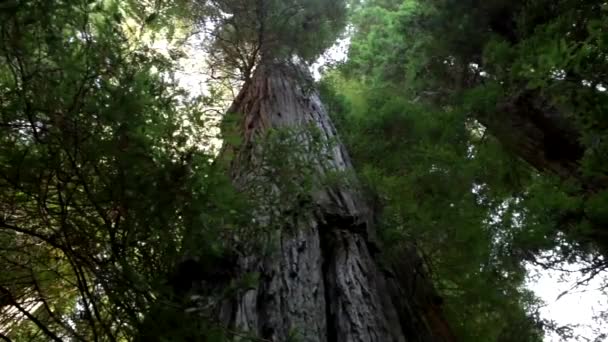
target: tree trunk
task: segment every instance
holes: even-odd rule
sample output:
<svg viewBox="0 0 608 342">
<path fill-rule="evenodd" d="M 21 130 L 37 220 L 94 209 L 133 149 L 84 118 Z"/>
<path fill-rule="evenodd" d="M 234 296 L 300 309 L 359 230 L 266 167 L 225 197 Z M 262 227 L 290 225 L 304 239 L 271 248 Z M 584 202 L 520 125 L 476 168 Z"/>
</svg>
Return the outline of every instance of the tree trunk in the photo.
<svg viewBox="0 0 608 342">
<path fill-rule="evenodd" d="M 585 152 L 585 148 L 581 142 L 581 132 L 577 130 L 571 119 L 567 117 L 555 107 L 548 103 L 537 93 L 533 91 L 523 91 L 522 93 L 498 105 L 495 111 L 488 113 L 477 113 L 476 119 L 506 148 L 540 172 L 556 175 L 564 182 L 574 181 L 580 185 L 580 191 L 571 195 L 587 197 L 605 190 L 608 186 L 608 175 L 584 176 L 581 167 L 581 162 Z M 595 221 L 587 216 L 584 206 L 573 211 L 562 213 L 558 228 L 567 233 L 574 226 L 579 224 L 586 219 L 592 228 L 580 239 L 594 241 L 601 254 L 608 255 L 608 234 L 604 223 Z"/>
<path fill-rule="evenodd" d="M 272 341 L 323 341 L 452 341 L 453 337 L 441 314 L 440 302 L 424 272 L 424 268 L 414 249 L 404 251 L 404 256 L 394 268 L 380 263 L 381 247 L 374 237 L 372 224 L 373 214 L 353 185 L 324 185 L 316 181 L 309 198 L 312 205 L 300 207 L 302 211 L 270 234 L 274 236 L 274 249 L 263 255 L 249 255 L 238 260 L 239 273 L 256 273 L 260 276 L 254 285 L 223 301 L 219 314 L 222 323 L 236 331 Z M 325 143 L 322 149 L 324 157 L 311 155 L 315 179 L 320 180 L 335 172 L 349 172 L 352 168 L 347 152 L 337 139 L 335 129 L 315 90 L 307 89 L 312 84 L 304 69 L 289 63 L 267 63 L 258 67 L 228 111 L 237 115 L 241 142 L 238 147 L 228 147 L 223 154 L 232 154 L 231 175 L 236 187 L 246 192 L 247 184 L 258 182 L 259 170 L 265 168 L 261 159 L 265 152 L 261 140 L 273 129 L 295 129 L 309 132 L 299 143 L 305 147 L 312 144 L 313 136 Z M 279 215 L 290 215 L 288 211 L 276 207 L 262 210 L 256 219 L 267 222 L 272 212 L 279 210 Z M 281 196 L 281 186 L 266 178 L 261 184 L 266 184 L 276 196 Z M 291 158 L 285 155 L 285 164 Z"/>
<path fill-rule="evenodd" d="M 490 113 L 478 113 L 477 118 L 503 145 L 539 171 L 552 173 L 564 180 L 576 180 L 582 183 L 585 188 L 594 187 L 583 179 L 580 170 L 580 161 L 584 153 L 584 147 L 579 143 L 580 135 L 569 121 L 555 108 L 549 104 L 545 103 L 539 95 L 528 90 L 506 102 L 499 104 L 495 111 Z"/>
</svg>

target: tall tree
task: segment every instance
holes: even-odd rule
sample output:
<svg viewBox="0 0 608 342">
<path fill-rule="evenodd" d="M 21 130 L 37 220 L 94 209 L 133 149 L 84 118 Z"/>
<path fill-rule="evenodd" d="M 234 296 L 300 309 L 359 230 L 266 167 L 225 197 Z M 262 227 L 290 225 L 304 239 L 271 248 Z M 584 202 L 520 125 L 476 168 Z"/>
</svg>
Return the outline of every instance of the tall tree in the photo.
<svg viewBox="0 0 608 342">
<path fill-rule="evenodd" d="M 398 265 L 383 265 L 380 259 L 382 248 L 374 237 L 373 212 L 354 182 L 335 181 L 350 175 L 352 167 L 348 154 L 342 145 L 305 67 L 305 63 L 315 57 L 332 42 L 342 26 L 345 3 L 333 1 L 259 1 L 220 0 L 207 2 L 201 11 L 212 18 L 212 47 L 216 49 L 211 55 L 235 62 L 223 71 L 229 73 L 237 69 L 243 73 L 244 86 L 228 111 L 229 121 L 224 126 L 227 143 L 221 157 L 237 189 L 254 199 L 254 214 L 249 225 L 251 230 L 259 232 L 258 239 L 263 248 L 245 249 L 236 255 L 231 266 L 233 276 L 215 283 L 215 295 L 204 292 L 204 303 L 214 303 L 216 319 L 234 333 L 275 341 L 286 341 L 291 338 L 304 341 L 450 341 L 453 337 L 441 313 L 441 303 L 425 273 L 424 264 L 413 248 L 404 250 Z M 224 289 L 235 279 L 249 278 L 248 285 L 226 296 Z M 200 279 L 193 279 L 186 293 L 199 295 Z M 192 246 L 191 254 L 195 255 L 197 246 Z"/>
<path fill-rule="evenodd" d="M 483 89 L 497 87 L 495 107 L 478 106 L 471 108 L 473 113 L 502 143 L 539 170 L 553 173 L 565 180 L 578 180 L 585 191 L 596 192 L 606 186 L 606 170 L 594 163 L 593 170 L 581 168 L 581 163 L 597 157 L 598 142 L 591 143 L 586 136 L 592 129 L 597 135 L 605 128 L 600 124 L 592 124 L 599 106 L 605 103 L 605 96 L 599 88 L 606 66 L 604 60 L 595 56 L 603 54 L 603 38 L 598 31 L 605 21 L 605 10 L 601 1 L 578 2 L 574 1 L 548 1 L 516 2 L 494 1 L 479 3 L 475 1 L 458 3 L 451 1 L 433 1 L 434 14 L 426 16 L 429 25 L 440 20 L 445 23 L 442 28 L 434 27 L 429 30 L 434 37 L 443 36 L 437 59 L 454 57 L 454 67 L 436 67 L 451 75 L 452 89 Z M 467 48 L 458 48 L 458 39 L 466 35 L 470 40 Z M 455 19 L 454 12 L 467 13 L 470 18 L 465 22 Z M 448 36 L 447 30 L 454 30 Z"/>
<path fill-rule="evenodd" d="M 518 207 L 513 205 L 509 186 L 502 190 L 494 182 L 486 183 L 494 178 L 499 179 L 510 173 L 508 161 L 496 143 L 477 144 L 475 154 L 470 153 L 472 140 L 460 114 L 436 111 L 424 105 L 411 103 L 408 98 L 398 96 L 398 91 L 390 88 L 390 80 L 375 80 L 373 88 L 356 79 L 348 79 L 341 67 L 326 74 L 321 87 L 323 97 L 349 151 L 362 181 L 377 194 L 382 210 L 377 227 L 385 255 L 400 254 L 404 241 L 415 242 L 420 248 L 431 267 L 434 284 L 444 300 L 444 309 L 459 341 L 484 341 L 511 340 L 516 336 L 523 341 L 541 341 L 544 324 L 534 313 L 539 301 L 524 287 L 526 271 L 519 258 L 521 228 L 517 226 Z M 494 169 L 502 167 L 508 168 L 500 173 Z"/>
<path fill-rule="evenodd" d="M 152 33 L 153 9 L 138 1 L 55 1 L 27 0 L 0 3 L 0 338 L 9 341 L 111 341 L 131 339 L 139 327 L 141 319 L 163 291 L 166 276 L 178 255 L 182 236 L 189 226 L 196 226 L 199 236 L 205 236 L 208 227 L 220 228 L 232 221 L 222 207 L 222 200 L 230 201 L 230 183 L 214 176 L 209 160 L 213 157 L 198 149 L 203 131 L 199 131 L 201 101 L 188 99 L 172 78 L 174 62 L 149 47 L 149 42 L 139 37 Z M 209 209 L 207 194 L 214 198 L 214 209 Z M 172 11 L 176 9 L 160 6 L 155 10 Z M 199 239 L 201 247 L 210 239 Z M 222 196 L 213 195 L 217 188 Z"/>
<path fill-rule="evenodd" d="M 517 289 L 525 274 L 520 260 L 536 262 L 536 252 L 550 250 L 555 258 L 542 264 L 549 267 L 558 260 L 580 263 L 585 277 L 592 276 L 606 267 L 604 259 L 597 255 L 605 226 L 605 197 L 600 187 L 591 192 L 585 184 L 605 164 L 599 151 L 601 139 L 588 148 L 580 163 L 572 164 L 583 177 L 576 178 L 541 167 L 533 168 L 509 142 L 528 146 L 523 151 L 544 155 L 540 141 L 561 130 L 579 131 L 568 143 L 566 137 L 545 144 L 554 149 L 553 159 L 568 158 L 570 149 L 563 144 L 580 143 L 583 135 L 601 136 L 601 124 L 594 124 L 595 130 L 581 124 L 605 109 L 605 92 L 590 83 L 561 79 L 557 70 L 575 68 L 589 79 L 606 67 L 603 59 L 581 66 L 576 61 L 601 44 L 597 36 L 578 43 L 570 31 L 575 18 L 593 23 L 600 12 L 588 10 L 597 5 L 592 2 L 551 2 L 556 8 L 541 5 L 542 1 L 512 2 L 371 0 L 353 10 L 353 35 L 348 61 L 325 79 L 330 88 L 330 113 L 338 114 L 338 124 L 355 163 L 373 186 L 379 189 L 387 208 L 385 215 L 398 231 L 388 228 L 389 240 L 400 241 L 395 235 L 403 234 L 419 241 L 431 255 L 440 290 L 444 292 L 448 309 L 459 336 L 492 340 L 499 324 L 483 324 L 481 330 L 475 322 L 488 322 L 501 316 L 500 322 L 509 322 L 519 299 L 528 304 L 530 297 Z M 534 93 L 535 102 L 544 97 L 545 105 L 571 110 L 556 130 L 548 132 L 525 130 L 533 125 L 522 122 L 539 119 L 531 113 L 533 103 L 519 103 L 520 108 L 510 114 L 498 111 L 497 104 L 518 97 L 523 92 Z M 492 28 L 518 26 L 520 43 L 509 43 Z M 566 12 L 577 11 L 578 15 L 546 16 L 546 22 L 530 20 L 548 9 Z M 479 295 L 485 288 L 512 293 L 506 301 L 501 295 L 468 296 L 467 291 Z M 464 302 L 478 305 L 475 311 L 450 311 L 451 304 Z M 485 302 L 491 299 L 491 314 L 484 315 Z M 494 120 L 494 127 L 489 126 L 484 118 Z M 487 287 L 494 280 L 501 285 Z M 510 24 L 512 15 L 519 18 Z M 526 32 L 525 25 L 535 27 Z"/>
<path fill-rule="evenodd" d="M 351 56 L 351 72 L 371 82 L 370 71 L 385 80 L 391 80 L 391 89 L 399 89 L 414 102 L 422 102 L 446 112 L 460 112 L 484 126 L 486 134 L 496 139 L 513 155 L 523 160 L 540 173 L 544 182 L 553 184 L 555 197 L 559 196 L 567 200 L 537 216 L 540 221 L 551 221 L 554 228 L 552 236 L 565 235 L 569 242 L 589 250 L 606 254 L 605 211 L 607 178 L 605 144 L 607 131 L 602 116 L 608 96 L 601 81 L 606 69 L 604 36 L 600 31 L 606 21 L 605 5 L 600 1 L 466 1 L 436 0 L 430 1 L 373 1 L 363 3 L 355 16 L 356 33 Z M 513 192 L 514 196 L 527 200 L 535 196 L 527 181 L 524 186 Z M 390 24 L 381 27 L 375 23 L 380 13 L 390 13 Z M 546 198 L 550 186 L 545 186 L 541 197 Z M 369 53 L 376 50 L 392 51 L 386 54 Z"/>
</svg>

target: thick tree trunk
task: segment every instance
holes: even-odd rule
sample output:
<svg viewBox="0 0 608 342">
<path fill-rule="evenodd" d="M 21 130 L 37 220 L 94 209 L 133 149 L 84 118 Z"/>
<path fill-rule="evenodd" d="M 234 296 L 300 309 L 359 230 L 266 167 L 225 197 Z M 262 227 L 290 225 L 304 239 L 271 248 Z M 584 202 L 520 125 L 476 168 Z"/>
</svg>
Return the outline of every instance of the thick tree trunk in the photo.
<svg viewBox="0 0 608 342">
<path fill-rule="evenodd" d="M 537 93 L 533 91 L 525 91 L 506 102 L 499 104 L 493 113 L 478 113 L 475 118 L 505 147 L 540 172 L 556 175 L 564 182 L 574 181 L 580 185 L 580 191 L 571 195 L 581 196 L 585 198 L 605 190 L 608 186 L 608 175 L 585 176 L 581 169 L 581 161 L 584 156 L 585 148 L 581 142 L 581 134 L 573 123 L 571 118 L 567 117 L 555 107 L 549 104 Z M 584 243 L 592 241 L 603 255 L 608 256 L 608 231 L 604 223 L 595 221 L 587 215 L 583 206 L 570 211 L 562 213 L 556 228 L 566 233 L 584 221 L 590 225 L 590 229 L 582 236 L 577 232 L 577 239 Z"/>
<path fill-rule="evenodd" d="M 554 107 L 542 100 L 540 96 L 533 92 L 527 91 L 512 98 L 507 102 L 499 104 L 495 111 L 491 113 L 479 113 L 476 117 L 502 144 L 539 171 L 552 173 L 564 180 L 574 179 L 580 181 L 585 187 L 592 187 L 592 184 L 587 184 L 588 180 L 583 179 L 580 172 L 580 161 L 583 156 L 584 148 L 580 143 L 580 134 L 569 121 Z"/>
<path fill-rule="evenodd" d="M 271 341 L 288 341 L 292 335 L 298 341 L 449 341 L 453 339 L 449 329 L 441 315 L 440 302 L 424 272 L 422 263 L 413 249 L 404 252 L 404 257 L 396 268 L 380 264 L 379 259 L 381 249 L 373 234 L 372 213 L 355 189 L 341 185 L 321 187 L 319 182 L 316 186 L 310 195 L 313 209 L 296 215 L 293 220 L 271 233 L 275 236 L 275 248 L 269 253 L 240 258 L 239 267 L 241 273 L 251 272 L 261 275 L 255 285 L 224 301 L 219 314 L 222 322 L 234 331 L 244 332 Z M 286 128 L 308 130 L 312 127 L 318 134 L 312 133 L 300 142 L 304 146 L 312 143 L 312 135 L 320 135 L 320 141 L 327 143 L 323 149 L 325 157 L 314 156 L 315 178 L 322 179 L 329 173 L 350 171 L 352 167 L 346 151 L 337 139 L 335 130 L 316 92 L 307 88 L 311 83 L 303 69 L 288 63 L 260 65 L 228 111 L 237 114 L 242 142 L 237 148 L 228 148 L 232 153 L 231 174 L 236 187 L 245 189 L 250 182 L 255 182 L 259 169 L 264 167 L 260 157 L 265 154 L 259 143 L 269 130 Z M 264 183 L 273 188 L 270 194 L 282 191 L 280 186 L 265 178 Z M 267 212 L 260 212 L 258 219 L 264 221 L 271 215 Z M 284 210 L 279 215 L 288 215 Z"/>
</svg>

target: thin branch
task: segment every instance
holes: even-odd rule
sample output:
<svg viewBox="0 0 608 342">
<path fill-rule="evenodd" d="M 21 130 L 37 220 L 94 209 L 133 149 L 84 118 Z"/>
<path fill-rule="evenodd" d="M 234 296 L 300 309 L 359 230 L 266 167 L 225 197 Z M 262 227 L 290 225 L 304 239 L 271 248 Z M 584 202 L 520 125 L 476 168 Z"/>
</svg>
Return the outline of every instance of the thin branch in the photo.
<svg viewBox="0 0 608 342">
<path fill-rule="evenodd" d="M 4 294 L 8 295 L 12 305 L 16 308 L 24 315 L 30 320 L 43 332 L 49 337 L 53 340 L 57 342 L 62 342 L 64 341 L 54 333 L 43 323 L 34 316 L 27 310 L 22 307 L 12 296 L 11 292 L 3 286 L 0 286 L 0 292 L 4 293 Z"/>
<path fill-rule="evenodd" d="M 65 329 L 71 333 L 76 338 L 81 341 L 86 341 L 86 340 L 67 324 L 64 323 L 61 319 L 56 317 L 56 316 L 48 304 L 39 285 L 38 281 L 35 274 L 33 270 L 30 269 L 32 282 L 36 291 L 40 296 L 39 300 L 42 302 L 43 306 L 51 318 L 54 320 Z"/>
</svg>

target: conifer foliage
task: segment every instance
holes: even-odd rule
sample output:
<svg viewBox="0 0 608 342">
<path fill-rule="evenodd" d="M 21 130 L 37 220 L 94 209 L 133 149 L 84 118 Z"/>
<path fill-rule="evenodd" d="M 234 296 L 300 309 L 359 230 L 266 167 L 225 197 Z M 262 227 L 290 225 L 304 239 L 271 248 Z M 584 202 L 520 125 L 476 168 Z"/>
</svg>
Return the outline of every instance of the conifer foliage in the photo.
<svg viewBox="0 0 608 342">
<path fill-rule="evenodd" d="M 525 288 L 527 263 L 553 268 L 564 262 L 576 262 L 590 278 L 606 269 L 608 209 L 608 170 L 606 29 L 608 8 L 602 1 L 554 0 L 507 1 L 447 0 L 178 0 L 0 0 L 0 341 L 541 341 L 548 330 L 576 338 L 538 314 L 541 302 Z M 206 90 L 202 96 L 179 85 L 180 62 L 191 34 L 199 44 L 195 58 L 202 60 Z M 344 35 L 351 39 L 347 61 L 330 67 L 319 82 L 313 80 L 307 67 Z M 224 112 L 227 96 L 231 102 L 217 128 L 208 113 Z M 218 155 L 210 151 L 220 138 L 224 143 Z"/>
</svg>

